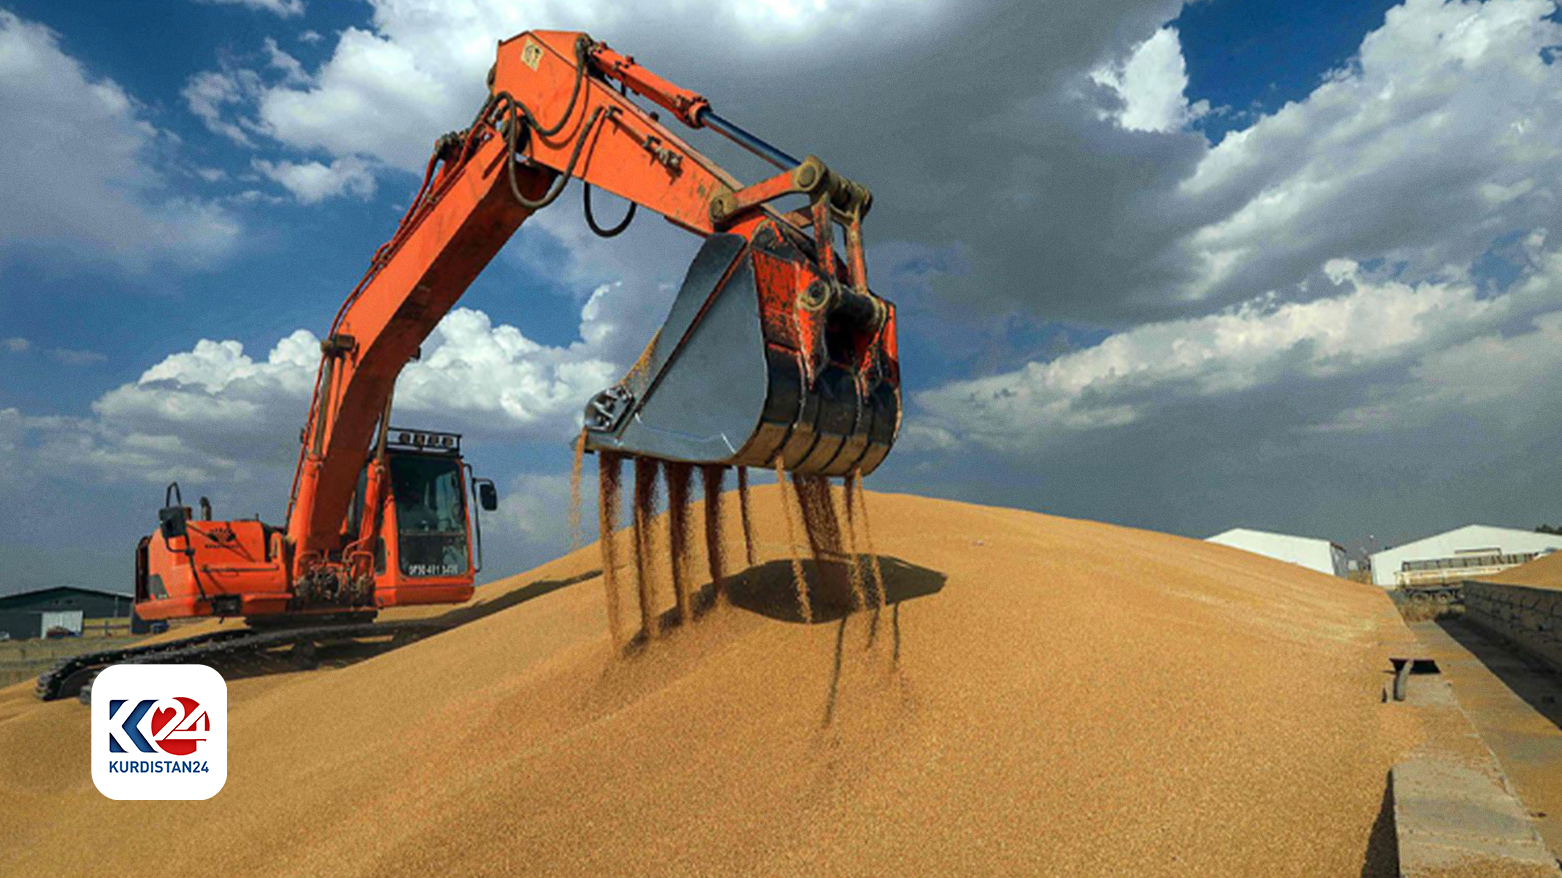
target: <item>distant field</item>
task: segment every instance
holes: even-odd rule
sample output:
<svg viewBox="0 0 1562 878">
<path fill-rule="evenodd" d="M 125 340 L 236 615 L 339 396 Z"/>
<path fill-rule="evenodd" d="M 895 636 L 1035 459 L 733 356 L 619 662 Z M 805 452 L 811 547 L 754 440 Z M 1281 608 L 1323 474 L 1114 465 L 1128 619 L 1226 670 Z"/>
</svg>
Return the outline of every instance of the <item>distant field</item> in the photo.
<svg viewBox="0 0 1562 878">
<path fill-rule="evenodd" d="M 58 661 L 74 655 L 119 647 L 135 643 L 140 637 L 118 637 L 86 636 L 53 640 L 36 639 L 16 641 L 0 642 L 0 686 L 6 686 L 37 676 Z"/>
</svg>

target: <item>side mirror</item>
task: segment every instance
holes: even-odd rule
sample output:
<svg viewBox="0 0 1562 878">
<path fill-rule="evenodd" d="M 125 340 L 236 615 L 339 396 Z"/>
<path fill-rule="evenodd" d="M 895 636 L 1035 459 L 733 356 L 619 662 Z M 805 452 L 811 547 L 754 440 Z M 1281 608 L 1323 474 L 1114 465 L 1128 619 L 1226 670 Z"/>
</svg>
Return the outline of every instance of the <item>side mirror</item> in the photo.
<svg viewBox="0 0 1562 878">
<path fill-rule="evenodd" d="M 498 497 L 496 487 L 492 481 L 485 479 L 477 483 L 479 503 L 482 510 L 491 512 L 498 510 Z"/>
<path fill-rule="evenodd" d="M 182 506 L 174 505 L 162 508 L 159 512 L 159 528 L 164 541 L 187 536 L 187 509 Z"/>
</svg>

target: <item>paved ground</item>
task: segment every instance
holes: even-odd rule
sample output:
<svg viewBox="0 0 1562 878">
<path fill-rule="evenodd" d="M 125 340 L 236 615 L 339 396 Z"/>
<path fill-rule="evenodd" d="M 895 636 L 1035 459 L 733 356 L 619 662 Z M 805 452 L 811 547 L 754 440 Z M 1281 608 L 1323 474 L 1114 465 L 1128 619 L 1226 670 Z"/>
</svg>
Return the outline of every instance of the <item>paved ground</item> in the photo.
<svg viewBox="0 0 1562 878">
<path fill-rule="evenodd" d="M 1554 855 L 1562 855 L 1562 677 L 1533 667 L 1494 639 L 1458 619 L 1422 622 L 1411 625 L 1452 686 L 1460 705 L 1496 756 Z"/>
</svg>

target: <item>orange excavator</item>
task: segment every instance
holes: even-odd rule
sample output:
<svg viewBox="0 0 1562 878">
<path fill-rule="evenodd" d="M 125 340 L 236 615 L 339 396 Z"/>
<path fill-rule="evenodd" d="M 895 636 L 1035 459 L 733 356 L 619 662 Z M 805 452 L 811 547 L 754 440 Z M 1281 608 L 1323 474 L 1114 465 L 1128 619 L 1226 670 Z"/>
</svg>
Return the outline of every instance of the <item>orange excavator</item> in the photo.
<svg viewBox="0 0 1562 878">
<path fill-rule="evenodd" d="M 469 128 L 439 138 L 420 187 L 392 238 L 375 253 L 367 273 L 338 310 L 325 339 L 284 528 L 249 520 L 214 520 L 203 497 L 198 518 L 171 484 L 154 534 L 140 541 L 135 556 L 135 613 L 142 620 L 243 616 L 249 626 L 156 646 L 82 657 L 39 678 L 39 696 L 56 698 L 111 661 L 190 661 L 242 646 L 305 645 L 329 622 L 343 635 L 386 630 L 386 622 L 365 625 L 381 607 L 465 602 L 482 561 L 478 511 L 498 508 L 495 487 L 464 463 L 458 434 L 392 427 L 390 417 L 395 380 L 431 331 L 525 220 L 557 199 L 571 176 L 583 182 L 586 220 L 603 237 L 620 233 L 641 205 L 705 239 L 662 325 L 626 378 L 589 399 L 584 416 L 584 450 L 706 466 L 775 466 L 797 475 L 854 476 L 870 474 L 891 450 L 901 418 L 894 308 L 868 289 L 861 226 L 872 200 L 869 190 L 811 157 L 798 161 L 718 115 L 702 95 L 676 86 L 624 55 L 582 33 L 535 31 L 499 43 L 488 96 Z M 777 167 L 780 173 L 747 187 L 663 125 L 662 112 L 691 129 L 710 129 Z M 603 189 L 632 203 L 622 223 L 605 229 L 591 212 L 591 189 Z"/>
</svg>

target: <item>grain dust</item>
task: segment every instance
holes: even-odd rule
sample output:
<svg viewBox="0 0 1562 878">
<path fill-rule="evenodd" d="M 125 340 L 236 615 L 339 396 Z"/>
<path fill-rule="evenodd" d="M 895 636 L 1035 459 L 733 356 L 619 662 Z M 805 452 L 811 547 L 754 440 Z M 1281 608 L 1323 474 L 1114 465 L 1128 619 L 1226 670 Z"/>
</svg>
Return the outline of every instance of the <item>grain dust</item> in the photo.
<svg viewBox="0 0 1562 878">
<path fill-rule="evenodd" d="M 606 610 L 612 642 L 616 647 L 626 642 L 622 614 L 622 593 L 619 578 L 620 563 L 618 537 L 620 510 L 622 459 L 617 452 L 603 451 L 598 453 L 599 489 L 599 541 Z"/>
<path fill-rule="evenodd" d="M 572 551 L 581 547 L 583 541 L 582 532 L 581 497 L 581 482 L 586 439 L 586 433 L 583 428 L 573 445 L 573 459 L 570 483 L 570 494 L 569 525 Z"/>
<path fill-rule="evenodd" d="M 747 467 L 739 466 L 737 470 L 737 480 L 741 521 L 745 547 L 745 556 L 747 564 L 751 568 L 756 562 L 755 544 L 750 509 L 750 496 Z"/>
<path fill-rule="evenodd" d="M 652 555 L 653 551 L 657 498 L 657 485 L 661 462 L 653 458 L 635 457 L 634 462 L 635 483 L 634 487 L 633 526 L 637 594 L 642 630 L 647 638 L 655 638 L 660 632 L 657 603 L 657 591 L 655 578 L 656 566 Z"/>
<path fill-rule="evenodd" d="M 793 498 L 797 497 L 794 484 L 794 490 L 788 490 L 788 478 L 779 459 L 776 466 L 780 502 L 786 524 L 786 532 L 792 573 L 800 616 L 805 624 L 811 623 L 813 618 L 811 598 L 804 570 L 797 532 L 798 528 L 797 515 L 793 509 Z"/>
<path fill-rule="evenodd" d="M 862 537 L 861 544 L 869 563 L 874 585 L 876 602 L 879 609 L 883 609 L 887 598 L 885 582 L 879 556 L 875 548 L 870 527 L 865 492 L 860 475 L 854 471 L 846 476 L 844 488 L 847 500 L 848 516 L 852 521 L 861 521 Z"/>
<path fill-rule="evenodd" d="M 853 598 L 854 608 L 863 609 L 867 604 L 866 589 L 863 576 L 863 569 L 865 562 L 858 544 L 857 533 L 855 503 L 852 491 L 852 480 L 854 476 L 849 474 L 842 483 L 842 516 L 850 586 Z M 834 504 L 832 488 L 832 505 Z"/>
<path fill-rule="evenodd" d="M 693 587 L 690 568 L 689 519 L 691 500 L 692 464 L 669 461 L 664 466 L 667 485 L 668 505 L 669 557 L 676 607 L 681 625 L 687 626 L 693 619 Z"/>
<path fill-rule="evenodd" d="M 724 537 L 722 496 L 725 468 L 718 465 L 703 465 L 701 469 L 704 507 L 707 563 L 714 599 L 719 603 L 726 598 L 726 549 Z"/>
<path fill-rule="evenodd" d="M 802 515 L 803 526 L 824 594 L 833 602 L 841 603 L 841 595 L 849 592 L 853 608 L 860 609 L 866 604 L 859 577 L 852 574 L 856 561 L 846 550 L 846 545 L 830 479 L 826 476 L 793 474 L 792 479 Z"/>
</svg>

